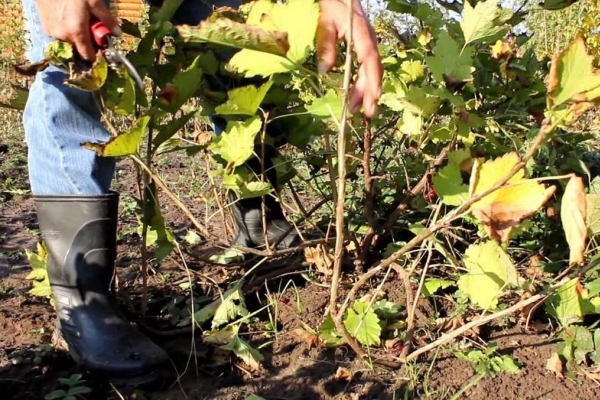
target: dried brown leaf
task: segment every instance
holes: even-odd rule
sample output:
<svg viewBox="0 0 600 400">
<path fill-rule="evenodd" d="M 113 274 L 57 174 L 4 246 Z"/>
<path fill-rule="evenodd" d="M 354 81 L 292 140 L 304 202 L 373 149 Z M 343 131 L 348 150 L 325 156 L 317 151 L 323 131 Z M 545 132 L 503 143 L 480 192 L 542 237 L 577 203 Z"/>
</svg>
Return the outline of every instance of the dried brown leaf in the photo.
<svg viewBox="0 0 600 400">
<path fill-rule="evenodd" d="M 546 369 L 555 373 L 557 377 L 561 378 L 565 377 L 563 375 L 563 365 L 558 354 L 559 353 L 554 352 L 551 357 L 547 360 L 546 365 Z"/>
<path fill-rule="evenodd" d="M 339 367 L 334 377 L 335 380 L 343 380 L 349 382 L 352 380 L 352 376 L 353 376 L 351 371 L 345 368 L 341 367 Z"/>
<path fill-rule="evenodd" d="M 304 253 L 306 261 L 314 265 L 318 271 L 326 275 L 332 275 L 333 271 L 332 267 L 333 265 L 333 258 L 325 246 L 321 244 L 314 247 L 308 247 L 304 249 Z"/>
</svg>

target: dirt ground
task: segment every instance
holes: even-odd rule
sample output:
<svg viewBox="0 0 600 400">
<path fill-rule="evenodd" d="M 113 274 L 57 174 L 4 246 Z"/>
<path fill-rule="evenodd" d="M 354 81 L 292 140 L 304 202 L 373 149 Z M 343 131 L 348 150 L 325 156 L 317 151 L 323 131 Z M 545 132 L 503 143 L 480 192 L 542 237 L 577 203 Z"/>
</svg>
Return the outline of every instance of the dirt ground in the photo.
<svg viewBox="0 0 600 400">
<path fill-rule="evenodd" d="M 81 397 L 87 399 L 138 399 L 161 400 L 206 399 L 241 400 L 253 394 L 269 399 L 349 399 L 450 399 L 476 375 L 471 365 L 445 352 L 433 354 L 395 372 L 377 367 L 371 370 L 357 360 L 349 348 L 326 349 L 313 347 L 293 334 L 293 330 L 306 324 L 316 329 L 321 322 L 329 295 L 327 289 L 295 276 L 294 281 L 298 288 L 297 294 L 291 287 L 279 297 L 276 317 L 280 334 L 268 338 L 256 332 L 248 337 L 254 345 L 269 343 L 260 350 L 265 357 L 263 372 L 252 373 L 230 358 L 219 357 L 199 343 L 189 362 L 191 344 L 190 335 L 162 337 L 155 339 L 172 354 L 181 377 L 174 385 L 159 390 L 127 392 L 115 389 L 76 366 L 65 353 L 49 347 L 54 321 L 53 309 L 47 300 L 27 295 L 31 282 L 25 279 L 30 270 L 23 249 L 35 249 L 38 238 L 33 202 L 29 193 L 4 190 L 0 194 L 0 398 L 7 400 L 36 400 L 59 388 L 58 378 L 81 372 L 92 392 Z M 496 340 L 503 354 L 511 354 L 522 367 L 521 373 L 514 375 L 501 373 L 495 378 L 486 378 L 457 398 L 474 399 L 595 399 L 600 397 L 600 386 L 589 380 L 575 381 L 557 377 L 545 367 L 554 348 L 544 321 L 538 321 L 529 332 L 514 324 L 487 329 L 482 334 L 483 341 Z M 139 237 L 131 231 L 136 219 L 126 209 L 131 197 L 124 196 L 122 205 L 121 234 L 119 242 L 119 277 L 132 294 L 138 293 L 134 282 L 139 279 Z M 24 158 L 15 163 L 15 155 L 25 151 L 22 145 L 9 145 L 0 152 L 0 180 L 11 178 L 15 182 L 26 182 Z M 115 188 L 124 193 L 132 193 L 135 186 L 130 164 L 120 162 Z M 191 227 L 183 215 L 173 207 L 168 207 L 165 217 L 176 234 L 183 234 Z M 176 257 L 169 257 L 160 267 L 161 274 L 168 275 L 173 283 L 185 276 Z M 241 273 L 234 267 L 230 273 L 215 269 L 198 260 L 191 260 L 188 267 L 198 273 L 220 275 Z M 193 199 L 193 192 L 182 186 L 180 194 L 193 211 L 204 218 L 204 210 Z M 187 161 L 162 166 L 168 182 L 177 184 L 178 168 L 186 166 Z M 266 292 L 262 287 L 248 296 L 248 306 L 256 309 L 265 303 Z M 396 280 L 385 287 L 391 299 L 401 301 L 401 284 Z M 154 293 L 168 292 L 168 285 L 155 277 L 151 282 Z M 340 366 L 352 372 L 352 379 L 335 378 Z M 277 288 L 289 281 L 289 277 L 271 282 L 271 288 Z M 263 312 L 258 318 L 263 321 L 267 319 Z"/>
</svg>

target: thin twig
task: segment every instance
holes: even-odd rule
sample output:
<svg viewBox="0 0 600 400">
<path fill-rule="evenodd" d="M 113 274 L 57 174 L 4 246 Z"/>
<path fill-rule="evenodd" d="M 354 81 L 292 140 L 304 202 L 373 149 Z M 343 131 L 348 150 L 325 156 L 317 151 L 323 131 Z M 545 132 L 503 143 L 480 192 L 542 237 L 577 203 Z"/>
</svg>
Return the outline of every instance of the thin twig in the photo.
<svg viewBox="0 0 600 400">
<path fill-rule="evenodd" d="M 368 120 L 364 134 L 364 152 L 362 161 L 365 184 L 365 210 L 369 228 L 363 239 L 359 256 L 357 268 L 357 273 L 362 273 L 374 238 L 376 234 L 377 224 L 377 220 L 375 216 L 375 208 L 374 199 L 375 195 L 374 191 L 375 187 L 375 182 L 372 178 L 371 169 L 371 165 L 372 135 L 370 122 Z"/>
<path fill-rule="evenodd" d="M 132 155 L 131 158 L 143 168 L 147 172 L 149 176 L 161 190 L 163 190 L 168 197 L 183 211 L 193 224 L 198 231 L 206 238 L 213 237 L 201 223 L 195 218 L 193 214 L 185 204 L 173 193 L 153 170 L 148 166 L 136 155 Z"/>
</svg>

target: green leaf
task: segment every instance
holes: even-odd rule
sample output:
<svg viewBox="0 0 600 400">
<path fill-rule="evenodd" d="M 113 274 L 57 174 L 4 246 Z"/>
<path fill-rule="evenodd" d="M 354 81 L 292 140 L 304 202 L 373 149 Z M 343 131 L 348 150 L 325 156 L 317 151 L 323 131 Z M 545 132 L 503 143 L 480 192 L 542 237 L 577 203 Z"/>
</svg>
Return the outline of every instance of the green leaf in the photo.
<svg viewBox="0 0 600 400">
<path fill-rule="evenodd" d="M 432 179 L 435 191 L 443 203 L 448 205 L 457 206 L 461 204 L 468 196 L 468 185 L 464 184 L 461 172 L 461 167 L 462 163 L 470 158 L 470 154 L 469 150 L 456 150 L 448 153 L 448 164 L 436 173 Z"/>
<path fill-rule="evenodd" d="M 198 56 L 190 66 L 185 70 L 177 74 L 173 79 L 171 84 L 169 84 L 158 93 L 157 104 L 163 109 L 172 113 L 176 113 L 181 107 L 187 101 L 197 92 L 202 80 L 203 71 L 198 66 L 201 56 Z"/>
<path fill-rule="evenodd" d="M 46 400 L 53 400 L 62 399 L 67 395 L 66 391 L 62 390 L 56 390 L 48 394 L 43 398 Z"/>
<path fill-rule="evenodd" d="M 587 283 L 586 283 L 585 287 L 588 291 L 588 296 L 591 297 L 595 296 L 599 294 L 600 294 L 600 278 L 598 278 L 594 280 Z"/>
<path fill-rule="evenodd" d="M 458 281 L 458 288 L 467 295 L 471 301 L 483 309 L 488 309 L 493 310 L 497 308 L 498 302 L 498 297 L 508 289 L 508 285 L 519 286 L 519 277 L 515 267 L 508 254 L 494 241 L 487 241 L 486 243 L 470 245 L 465 252 L 464 259 L 465 266 L 468 270 L 467 274 L 461 276 Z"/>
<path fill-rule="evenodd" d="M 424 66 L 421 61 L 415 60 L 407 61 L 402 62 L 401 67 L 401 75 L 400 75 L 404 82 L 408 84 L 418 80 L 425 76 L 425 71 Z"/>
<path fill-rule="evenodd" d="M 241 186 L 239 192 L 238 192 L 241 199 L 259 197 L 269 194 L 273 188 L 269 182 L 265 182 L 253 181 L 254 182 L 249 182 Z"/>
<path fill-rule="evenodd" d="M 311 104 L 304 106 L 310 114 L 317 117 L 326 118 L 335 118 L 338 122 L 341 118 L 343 105 L 343 99 L 335 90 L 331 89 L 322 97 L 315 99 Z"/>
<path fill-rule="evenodd" d="M 96 61 L 94 62 L 89 70 L 80 70 L 72 69 L 69 78 L 64 81 L 65 85 L 81 90 L 91 92 L 97 91 L 104 86 L 108 75 L 108 64 L 106 59 L 100 51 L 96 55 Z"/>
<path fill-rule="evenodd" d="M 450 286 L 454 285 L 455 281 L 446 280 L 435 278 L 429 278 L 425 280 L 423 287 L 423 294 L 426 298 L 431 296 L 441 289 L 444 289 Z"/>
<path fill-rule="evenodd" d="M 231 248 L 219 254 L 213 255 L 209 258 L 209 260 L 219 264 L 223 264 L 225 265 L 244 261 L 244 253 L 236 249 Z"/>
<path fill-rule="evenodd" d="M 548 313 L 557 319 L 561 325 L 566 326 L 576 323 L 581 322 L 583 317 L 590 308 L 588 300 L 583 297 L 583 292 L 580 287 L 580 283 L 579 278 L 574 278 L 562 286 L 553 294 L 548 297 L 545 303 Z"/>
<path fill-rule="evenodd" d="M 397 304 L 392 302 L 384 299 L 378 301 L 373 304 L 373 309 L 376 314 L 383 319 L 389 319 L 398 318 L 400 315 L 400 306 Z"/>
<path fill-rule="evenodd" d="M 465 40 L 466 44 L 477 42 L 485 42 L 486 40 L 495 38 L 504 31 L 503 27 L 498 26 L 500 22 L 498 19 L 503 16 L 503 11 L 498 6 L 499 0 L 489 0 L 484 2 L 477 2 L 474 8 L 468 1 L 464 3 L 462 16 L 463 18 L 460 24 Z"/>
<path fill-rule="evenodd" d="M 249 49 L 244 49 L 234 55 L 230 61 L 229 65 L 247 77 L 258 76 L 267 76 L 277 73 L 288 72 L 294 70 L 305 61 L 314 46 L 316 31 L 320 12 L 318 4 L 311 0 L 291 0 L 282 4 L 275 4 L 265 0 L 260 0 L 253 5 L 249 13 L 247 23 L 253 25 L 287 34 L 290 49 L 285 53 L 285 57 Z"/>
<path fill-rule="evenodd" d="M 245 398 L 245 400 L 267 400 L 262 397 L 258 396 L 254 394 L 251 394 L 251 395 Z"/>
<path fill-rule="evenodd" d="M 472 72 L 471 74 L 473 56 L 474 52 L 472 47 L 467 47 L 461 51 L 458 44 L 446 31 L 442 31 L 439 36 L 433 49 L 433 56 L 426 57 L 426 62 L 435 80 L 440 83 L 446 82 L 445 76 L 452 78 L 453 80 L 462 81 L 472 79 Z"/>
<path fill-rule="evenodd" d="M 157 133 L 153 140 L 153 146 L 156 150 L 161 145 L 169 140 L 178 132 L 183 129 L 190 120 L 196 115 L 196 111 L 192 111 L 182 116 L 163 125 L 156 127 Z"/>
<path fill-rule="evenodd" d="M 103 92 L 104 103 L 105 107 L 113 110 L 116 114 L 128 116 L 135 112 L 137 89 L 135 81 L 130 77 L 128 72 L 126 69 L 123 77 L 119 76 L 116 74 L 110 74 L 106 80 Z"/>
<path fill-rule="evenodd" d="M 85 142 L 81 145 L 87 149 L 95 151 L 99 155 L 105 157 L 121 157 L 137 153 L 141 141 L 147 129 L 147 126 L 150 120 L 150 116 L 144 116 L 136 121 L 135 126 L 129 131 L 112 138 L 107 142 L 102 144 Z"/>
<path fill-rule="evenodd" d="M 399 130 L 403 133 L 410 136 L 420 136 L 422 132 L 423 124 L 423 119 L 421 113 L 416 113 L 407 108 L 405 108 L 402 115 L 402 119 L 399 124 Z"/>
<path fill-rule="evenodd" d="M 507 355 L 503 355 L 499 357 L 493 357 L 501 360 L 499 367 L 500 370 L 509 373 L 516 373 L 520 372 L 521 368 L 517 365 L 512 357 Z"/>
<path fill-rule="evenodd" d="M 256 116 L 244 122 L 232 122 L 228 124 L 227 129 L 210 144 L 208 149 L 219 155 L 233 166 L 239 166 L 243 164 L 253 155 L 255 139 L 262 126 L 262 122 L 260 118 Z"/>
<path fill-rule="evenodd" d="M 84 386 L 79 386 L 77 387 L 73 387 L 69 389 L 68 394 L 68 395 L 72 395 L 74 396 L 80 394 L 92 393 L 92 389 L 88 387 Z"/>
<path fill-rule="evenodd" d="M 228 98 L 227 102 L 215 108 L 216 113 L 220 115 L 246 115 L 253 116 L 255 115 L 263 100 L 273 83 L 272 81 L 268 81 L 268 82 L 259 87 L 252 85 L 246 86 L 228 91 Z"/>
<path fill-rule="evenodd" d="M 52 290 L 49 281 L 44 282 L 40 282 L 34 281 L 33 283 L 33 287 L 27 292 L 31 294 L 32 295 L 42 297 L 48 297 L 52 296 Z"/>
<path fill-rule="evenodd" d="M 32 251 L 28 249 L 25 249 L 25 253 L 32 270 L 26 277 L 26 279 L 31 280 L 48 280 L 47 269 L 47 251 L 46 246 L 42 243 L 37 243 L 37 253 Z"/>
<path fill-rule="evenodd" d="M 0 108 L 6 108 L 10 109 L 24 111 L 28 99 L 29 93 L 29 89 L 17 85 L 9 84 L 11 89 L 8 95 L 2 99 L 5 101 L 0 101 Z"/>
<path fill-rule="evenodd" d="M 553 59 L 549 76 L 548 92 L 550 101 L 552 106 L 557 106 L 570 101 L 593 101 L 600 96 L 600 73 L 594 69 L 594 57 L 587 53 L 584 39 L 579 37 L 566 48 L 566 49 Z"/>
<path fill-rule="evenodd" d="M 171 20 L 176 13 L 179 8 L 184 1 L 185 0 L 165 0 L 161 2 L 161 7 L 155 11 L 151 13 L 150 19 L 152 23 L 163 22 L 171 21 Z"/>
<path fill-rule="evenodd" d="M 229 344 L 219 347 L 222 349 L 231 351 L 238 357 L 244 361 L 251 369 L 256 370 L 260 369 L 260 362 L 264 360 L 264 358 L 257 350 L 252 347 L 246 342 L 240 338 L 236 336 Z"/>
<path fill-rule="evenodd" d="M 350 334 L 354 337 L 361 343 L 368 346 L 379 345 L 380 343 L 381 327 L 379 318 L 372 308 L 368 309 L 369 304 L 367 303 L 356 301 L 353 306 L 353 308 L 348 310 L 344 323 Z"/>
<path fill-rule="evenodd" d="M 68 42 L 63 41 L 59 40 L 54 40 L 46 46 L 45 51 L 45 58 L 50 60 L 52 64 L 59 66 L 62 65 L 67 65 L 69 61 L 73 60 L 74 56 L 73 46 Z"/>
<path fill-rule="evenodd" d="M 233 320 L 238 316 L 246 316 L 248 312 L 241 289 L 239 287 L 235 290 L 228 290 L 223 296 L 220 303 L 216 309 L 214 317 L 212 322 L 211 329 L 215 329 L 220 326 Z"/>
<path fill-rule="evenodd" d="M 331 316 L 329 313 L 321 325 L 320 325 L 318 330 L 319 336 L 328 347 L 336 347 L 343 344 L 345 342 L 343 338 L 339 333 Z"/>
</svg>

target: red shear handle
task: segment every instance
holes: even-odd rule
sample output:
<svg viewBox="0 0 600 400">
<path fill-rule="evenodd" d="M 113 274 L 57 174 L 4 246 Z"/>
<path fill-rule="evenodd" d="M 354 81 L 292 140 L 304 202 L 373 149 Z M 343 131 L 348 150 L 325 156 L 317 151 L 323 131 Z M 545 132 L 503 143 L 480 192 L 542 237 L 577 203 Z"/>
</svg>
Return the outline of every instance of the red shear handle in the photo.
<svg viewBox="0 0 600 400">
<path fill-rule="evenodd" d="M 91 22 L 91 30 L 93 39 L 96 45 L 102 48 L 108 47 L 107 36 L 112 35 L 112 31 L 102 22 L 94 18 Z"/>
</svg>

